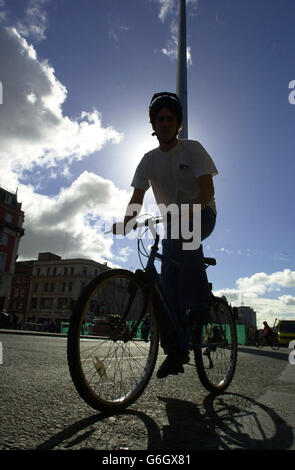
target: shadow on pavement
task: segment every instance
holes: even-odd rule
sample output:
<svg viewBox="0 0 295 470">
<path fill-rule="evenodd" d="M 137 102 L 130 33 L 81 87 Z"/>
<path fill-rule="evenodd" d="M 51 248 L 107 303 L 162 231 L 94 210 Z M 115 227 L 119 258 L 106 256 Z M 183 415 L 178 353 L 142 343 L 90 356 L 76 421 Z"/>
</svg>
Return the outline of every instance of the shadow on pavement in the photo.
<svg viewBox="0 0 295 470">
<path fill-rule="evenodd" d="M 161 435 L 158 427 L 154 420 L 144 413 L 129 409 L 123 412 L 114 414 L 110 413 L 104 413 L 96 414 L 75 423 L 57 434 L 38 446 L 35 450 L 52 450 L 60 446 L 64 449 L 68 450 L 77 449 L 76 444 L 84 441 L 84 447 L 79 447 L 79 450 L 85 450 L 126 449 L 126 443 L 118 444 L 122 433 L 117 428 L 122 427 L 125 434 L 128 433 L 128 424 L 134 432 L 133 422 L 138 420 L 142 422 L 148 435 L 149 448 L 157 448 L 157 444 L 161 441 Z"/>
<path fill-rule="evenodd" d="M 179 449 L 186 450 L 259 449 L 263 450 L 277 449 L 281 450 L 288 449 L 292 446 L 294 437 L 292 429 L 279 415 L 270 408 L 252 399 L 242 395 L 233 393 L 226 393 L 216 397 L 208 394 L 202 403 L 196 404 L 191 402 L 163 397 L 158 397 L 166 406 L 168 425 L 160 426 L 145 413 L 131 409 L 114 415 L 102 413 L 93 415 L 82 420 L 78 421 L 39 445 L 36 450 L 50 450 L 54 449 L 73 450 L 117 450 L 121 449 L 136 450 L 172 450 Z"/>
<path fill-rule="evenodd" d="M 245 346 L 239 346 L 238 348 L 238 352 L 243 352 L 256 355 L 269 357 L 275 359 L 283 360 L 287 362 L 288 360 L 288 352 L 287 354 L 288 349 L 286 348 L 285 348 L 281 351 L 282 352 L 273 350 L 269 347 L 265 347 L 264 349 L 259 349 L 255 347 L 249 348 Z"/>
<path fill-rule="evenodd" d="M 163 430 L 162 448 L 169 449 L 176 448 L 184 448 L 198 450 L 229 449 L 278 449 L 282 450 L 290 448 L 293 443 L 293 432 L 291 427 L 276 413 L 268 407 L 243 395 L 231 393 L 226 393 L 219 396 L 207 395 L 203 403 L 203 410 L 198 406 L 192 403 L 164 398 L 162 400 L 166 402 L 166 407 L 169 424 Z"/>
</svg>

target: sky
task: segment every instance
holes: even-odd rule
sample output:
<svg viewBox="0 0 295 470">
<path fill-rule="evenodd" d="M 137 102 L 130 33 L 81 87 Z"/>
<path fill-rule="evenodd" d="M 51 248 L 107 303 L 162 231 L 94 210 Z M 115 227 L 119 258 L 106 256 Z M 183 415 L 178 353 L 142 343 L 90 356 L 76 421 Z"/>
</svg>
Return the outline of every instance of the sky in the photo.
<svg viewBox="0 0 295 470">
<path fill-rule="evenodd" d="M 158 145 L 148 121 L 148 105 L 153 94 L 160 91 L 176 91 L 178 1 L 172 0 L 0 0 L 0 185 L 17 194 L 25 214 L 25 235 L 20 241 L 19 260 L 37 259 L 39 252 L 49 251 L 66 258 L 87 258 L 113 266 L 134 270 L 141 267 L 135 237 L 118 239 L 102 231 L 115 220 L 122 221 L 133 190 L 130 185 L 137 165 L 145 153 Z M 233 306 L 248 305 L 256 311 L 259 328 L 265 319 L 271 326 L 275 319 L 295 319 L 294 183 L 294 136 L 295 116 L 294 91 L 295 83 L 294 26 L 290 20 L 295 14 L 294 0 L 188 0 L 187 5 L 188 112 L 188 138 L 199 141 L 211 156 L 219 172 L 214 178 L 217 220 L 214 232 L 203 242 L 204 254 L 217 259 L 216 266 L 207 268 L 214 295 L 224 295 Z M 146 193 L 142 213 L 151 214 L 155 199 L 150 188 Z M 151 240 L 144 240 L 146 249 Z"/>
</svg>

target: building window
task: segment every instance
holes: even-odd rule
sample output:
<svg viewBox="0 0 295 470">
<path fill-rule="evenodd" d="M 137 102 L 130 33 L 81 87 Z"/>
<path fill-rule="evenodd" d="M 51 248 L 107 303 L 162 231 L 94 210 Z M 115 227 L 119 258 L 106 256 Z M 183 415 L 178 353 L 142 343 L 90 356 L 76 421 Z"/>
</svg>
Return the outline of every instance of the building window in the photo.
<svg viewBox="0 0 295 470">
<path fill-rule="evenodd" d="M 45 283 L 44 287 L 44 291 L 47 292 L 48 290 L 48 283 Z"/>
<path fill-rule="evenodd" d="M 65 292 L 66 290 L 66 283 L 62 283 L 62 292 Z"/>
<path fill-rule="evenodd" d="M 69 306 L 69 299 L 64 297 L 60 298 L 58 298 L 58 310 L 64 310 L 68 308 Z"/>
<path fill-rule="evenodd" d="M 8 242 L 8 238 L 9 238 L 8 234 L 4 232 L 1 232 L 0 237 L 0 245 L 7 246 Z"/>
<path fill-rule="evenodd" d="M 64 275 L 67 275 L 67 267 L 64 267 Z"/>
<path fill-rule="evenodd" d="M 74 273 L 74 267 L 71 267 L 71 275 L 75 274 Z"/>
<path fill-rule="evenodd" d="M 40 273 L 40 268 L 38 268 L 37 270 L 37 274 L 39 277 Z"/>
<path fill-rule="evenodd" d="M 55 266 L 53 269 L 53 275 L 55 276 L 57 272 L 57 268 Z"/>
<path fill-rule="evenodd" d="M 40 309 L 48 309 L 52 308 L 52 303 L 53 299 L 49 297 L 48 298 L 44 297 L 42 298 L 40 298 Z"/>
<path fill-rule="evenodd" d="M 51 269 L 49 266 L 47 269 L 47 275 L 50 275 L 51 273 Z"/>
<path fill-rule="evenodd" d="M 36 309 L 37 307 L 37 299 L 36 297 L 32 297 L 31 302 L 31 307 L 32 309 Z"/>
<path fill-rule="evenodd" d="M 85 275 L 86 277 L 87 273 L 87 267 L 83 267 L 82 270 L 82 275 Z"/>
<path fill-rule="evenodd" d="M 0 271 L 4 271 L 5 263 L 5 254 L 0 253 Z"/>
<path fill-rule="evenodd" d="M 38 292 L 38 282 L 36 282 L 34 286 L 34 292 Z"/>
<path fill-rule="evenodd" d="M 72 282 L 70 282 L 68 288 L 68 292 L 72 292 Z"/>
<path fill-rule="evenodd" d="M 50 287 L 51 292 L 55 292 L 55 284 L 53 283 L 51 283 L 51 289 Z"/>
<path fill-rule="evenodd" d="M 9 222 L 7 223 L 12 223 L 13 218 L 11 214 L 9 213 L 5 213 L 5 221 Z"/>
</svg>

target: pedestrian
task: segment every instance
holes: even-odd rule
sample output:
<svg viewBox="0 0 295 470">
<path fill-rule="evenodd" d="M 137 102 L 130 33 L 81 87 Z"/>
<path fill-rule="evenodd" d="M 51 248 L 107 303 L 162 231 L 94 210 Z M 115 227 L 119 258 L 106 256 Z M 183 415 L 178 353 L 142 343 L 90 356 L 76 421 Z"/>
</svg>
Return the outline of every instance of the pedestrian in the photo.
<svg viewBox="0 0 295 470">
<path fill-rule="evenodd" d="M 146 342 L 148 342 L 148 338 L 150 330 L 150 321 L 149 317 L 145 317 L 142 323 L 141 330 L 141 335 L 142 339 Z"/>
</svg>

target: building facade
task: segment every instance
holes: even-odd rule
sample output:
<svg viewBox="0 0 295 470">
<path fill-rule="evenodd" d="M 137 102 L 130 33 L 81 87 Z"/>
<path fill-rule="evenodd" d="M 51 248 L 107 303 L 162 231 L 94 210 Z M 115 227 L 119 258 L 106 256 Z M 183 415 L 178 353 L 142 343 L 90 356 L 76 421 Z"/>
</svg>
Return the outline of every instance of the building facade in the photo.
<svg viewBox="0 0 295 470">
<path fill-rule="evenodd" d="M 29 312 L 29 299 L 31 288 L 32 277 L 33 271 L 33 261 L 23 261 L 21 262 L 16 262 L 15 266 L 15 270 L 12 281 L 11 287 L 9 307 L 9 312 L 14 313 L 23 320 L 25 319 Z"/>
<path fill-rule="evenodd" d="M 245 325 L 251 327 L 256 328 L 257 324 L 256 313 L 251 307 L 247 306 L 241 306 L 239 307 L 238 308 L 238 316 L 242 321 Z"/>
<path fill-rule="evenodd" d="M 110 269 L 106 264 L 102 264 L 89 259 L 62 259 L 61 257 L 51 253 L 39 253 L 38 260 L 33 261 L 33 266 L 28 299 L 28 308 L 26 314 L 26 321 L 33 321 L 37 323 L 47 321 L 68 321 L 71 315 L 72 309 L 75 302 L 87 284 L 95 277 L 102 272 Z"/>
<path fill-rule="evenodd" d="M 15 265 L 18 254 L 19 241 L 24 234 L 23 224 L 24 220 L 24 213 L 21 209 L 22 204 L 17 201 L 17 195 L 5 189 L 0 187 L 0 311 L 6 311 L 9 307 L 9 302 L 12 280 L 15 269 Z"/>
</svg>

